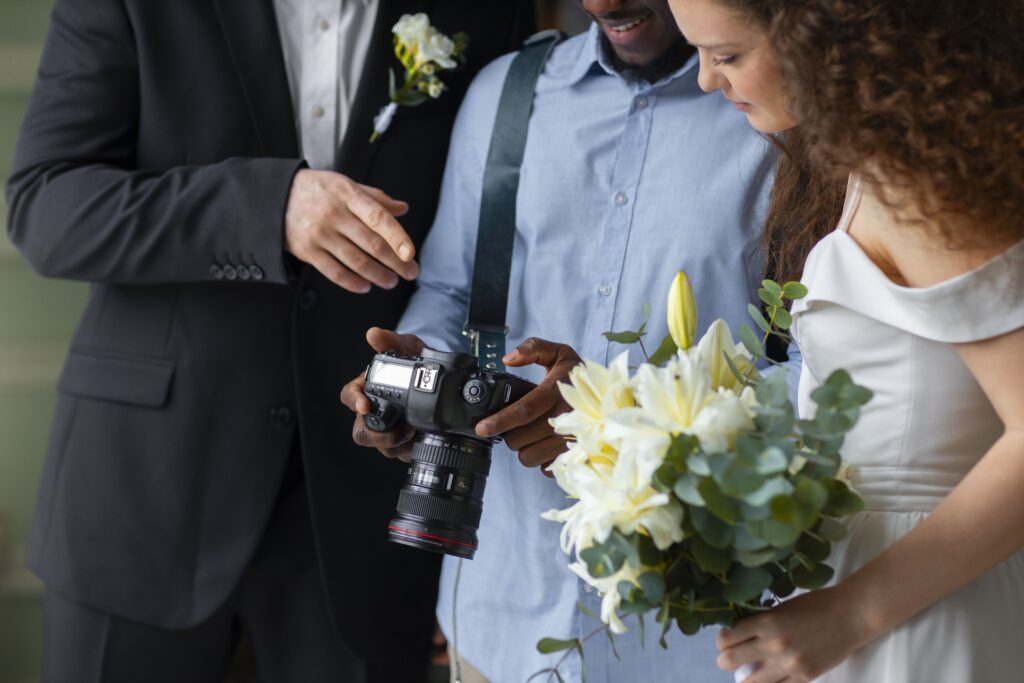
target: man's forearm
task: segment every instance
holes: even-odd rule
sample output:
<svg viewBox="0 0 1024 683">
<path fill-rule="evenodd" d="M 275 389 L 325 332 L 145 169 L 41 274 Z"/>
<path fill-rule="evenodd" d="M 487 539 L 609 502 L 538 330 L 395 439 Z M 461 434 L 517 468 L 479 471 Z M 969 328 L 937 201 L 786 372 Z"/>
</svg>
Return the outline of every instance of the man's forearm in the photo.
<svg viewBox="0 0 1024 683">
<path fill-rule="evenodd" d="M 265 159 L 232 159 L 209 166 L 171 169 L 163 173 L 128 171 L 108 165 L 56 162 L 16 171 L 8 183 L 9 237 L 37 271 L 47 276 L 97 282 L 133 284 L 212 281 L 225 265 L 255 267 L 253 280 L 282 283 L 287 280 L 282 240 L 283 220 L 292 178 L 301 165 L 299 160 Z"/>
</svg>

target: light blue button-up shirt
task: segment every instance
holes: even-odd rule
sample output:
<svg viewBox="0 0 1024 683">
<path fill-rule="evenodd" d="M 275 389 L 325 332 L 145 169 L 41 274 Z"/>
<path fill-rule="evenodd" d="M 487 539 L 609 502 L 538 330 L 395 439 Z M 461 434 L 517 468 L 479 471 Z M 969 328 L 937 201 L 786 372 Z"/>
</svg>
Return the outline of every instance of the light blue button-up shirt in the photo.
<svg viewBox="0 0 1024 683">
<path fill-rule="evenodd" d="M 638 328 L 645 302 L 653 308 L 645 341 L 650 352 L 666 334 L 666 293 L 677 270 L 687 271 L 697 295 L 700 331 L 719 316 L 734 328 L 747 320 L 746 306 L 755 299 L 763 262 L 760 234 L 770 183 L 769 146 L 720 95 L 703 93 L 697 85 L 697 58 L 654 85 L 620 78 L 602 58 L 597 27 L 556 47 L 538 83 L 517 200 L 517 221 L 507 313 L 509 351 L 530 335 L 570 344 L 584 357 L 606 363 L 628 348 L 606 340 L 602 332 Z M 457 598 L 457 634 L 452 633 L 456 560 L 446 556 L 437 615 L 449 640 L 455 635 L 460 653 L 494 683 L 520 683 L 561 656 L 539 655 L 534 646 L 541 637 L 582 637 L 600 624 L 576 610 L 578 600 L 599 614 L 601 600 L 566 568 L 569 560 L 559 548 L 559 524 L 540 519 L 541 512 L 571 504 L 553 480 L 523 466 L 505 445 L 494 446 L 475 559 L 463 562 Z M 455 126 L 436 221 L 422 251 L 420 284 L 399 327 L 441 350 L 468 350 L 461 329 L 467 314 L 484 168 L 499 97 L 512 55 L 494 61 L 477 78 L 466 97 Z M 646 649 L 641 648 L 635 618 L 626 620 L 630 632 L 616 639 L 619 661 L 601 634 L 585 643 L 589 682 L 676 681 L 703 683 L 733 680 L 716 668 L 715 628 L 689 639 L 673 628 L 667 652 L 657 646 L 658 628 L 648 616 Z M 559 669 L 567 681 L 580 681 L 581 662 L 574 652 Z M 543 376 L 543 368 L 531 367 L 514 371 L 536 382 Z M 629 347 L 633 366 L 643 359 L 640 348 Z"/>
</svg>

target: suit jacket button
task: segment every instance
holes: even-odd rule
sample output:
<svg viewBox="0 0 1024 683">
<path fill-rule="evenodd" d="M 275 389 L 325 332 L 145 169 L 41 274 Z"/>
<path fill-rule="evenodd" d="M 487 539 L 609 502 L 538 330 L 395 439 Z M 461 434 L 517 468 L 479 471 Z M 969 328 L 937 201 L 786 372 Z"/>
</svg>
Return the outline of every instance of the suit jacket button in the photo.
<svg viewBox="0 0 1024 683">
<path fill-rule="evenodd" d="M 237 276 L 239 280 L 245 281 L 249 279 L 250 275 L 249 271 L 247 267 L 243 265 L 244 266 L 239 266 L 236 270 Z"/>
<path fill-rule="evenodd" d="M 223 279 L 224 275 L 223 271 L 220 266 L 214 264 L 209 267 L 209 272 L 210 276 L 214 279 L 219 280 Z"/>
<path fill-rule="evenodd" d="M 223 273 L 224 279 L 229 280 L 235 280 L 237 277 L 237 273 L 234 267 L 230 265 L 225 265 L 223 268 Z"/>
<path fill-rule="evenodd" d="M 292 415 L 290 409 L 286 406 L 280 406 L 272 409 L 270 413 L 271 422 L 277 426 L 286 426 L 291 420 Z"/>
<path fill-rule="evenodd" d="M 262 280 L 264 276 L 263 271 L 259 267 L 255 265 L 251 265 L 248 269 L 249 274 L 253 280 Z"/>
<path fill-rule="evenodd" d="M 299 308 L 304 311 L 309 311 L 316 305 L 318 298 L 317 293 L 311 289 L 305 289 L 299 297 Z"/>
</svg>

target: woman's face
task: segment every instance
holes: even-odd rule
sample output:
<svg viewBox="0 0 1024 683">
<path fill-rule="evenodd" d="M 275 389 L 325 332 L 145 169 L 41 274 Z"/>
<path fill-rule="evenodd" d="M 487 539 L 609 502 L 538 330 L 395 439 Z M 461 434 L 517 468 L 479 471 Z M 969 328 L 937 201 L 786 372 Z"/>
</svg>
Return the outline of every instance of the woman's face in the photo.
<svg viewBox="0 0 1024 683">
<path fill-rule="evenodd" d="M 780 71 L 765 34 L 754 26 L 745 16 L 715 0 L 669 0 L 670 8 L 680 30 L 687 41 L 697 48 L 700 60 L 699 85 L 705 92 L 721 90 L 724 96 L 735 104 L 736 108 L 747 115 L 750 125 L 757 130 L 766 133 L 777 133 L 791 128 L 797 124 L 788 109 Z"/>
</svg>

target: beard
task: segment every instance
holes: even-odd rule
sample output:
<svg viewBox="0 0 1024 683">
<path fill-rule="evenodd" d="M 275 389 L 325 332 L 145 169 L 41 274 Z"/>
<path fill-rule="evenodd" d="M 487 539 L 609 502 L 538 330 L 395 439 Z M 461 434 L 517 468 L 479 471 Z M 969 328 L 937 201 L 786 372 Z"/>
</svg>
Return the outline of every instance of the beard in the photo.
<svg viewBox="0 0 1024 683">
<path fill-rule="evenodd" d="M 606 35 L 601 31 L 599 35 L 602 53 L 608 64 L 621 76 L 629 82 L 644 82 L 653 84 L 680 69 L 693 54 L 696 50 L 681 36 L 677 37 L 658 57 L 648 63 L 638 65 L 626 63 L 618 56 Z"/>
</svg>

